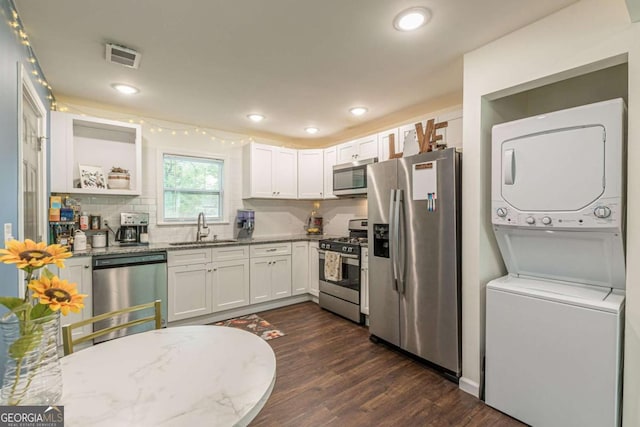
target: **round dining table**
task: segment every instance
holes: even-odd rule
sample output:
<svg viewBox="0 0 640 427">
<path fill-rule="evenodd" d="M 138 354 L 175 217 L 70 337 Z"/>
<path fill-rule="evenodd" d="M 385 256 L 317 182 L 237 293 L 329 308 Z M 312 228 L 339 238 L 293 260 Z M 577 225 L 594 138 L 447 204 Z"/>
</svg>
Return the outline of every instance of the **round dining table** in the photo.
<svg viewBox="0 0 640 427">
<path fill-rule="evenodd" d="M 61 358 L 63 393 L 60 405 L 64 405 L 65 426 L 245 426 L 259 413 L 270 395 L 275 382 L 276 361 L 273 350 L 263 339 L 246 331 L 222 326 L 181 326 L 144 332 L 105 342 L 76 352 Z"/>
</svg>

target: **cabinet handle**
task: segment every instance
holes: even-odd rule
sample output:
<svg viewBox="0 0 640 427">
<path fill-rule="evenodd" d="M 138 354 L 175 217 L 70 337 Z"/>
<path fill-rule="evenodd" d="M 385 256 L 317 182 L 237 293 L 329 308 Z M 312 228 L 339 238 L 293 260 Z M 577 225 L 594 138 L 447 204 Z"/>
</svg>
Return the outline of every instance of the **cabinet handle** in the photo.
<svg viewBox="0 0 640 427">
<path fill-rule="evenodd" d="M 88 265 L 84 265 L 85 270 L 86 269 L 90 268 L 90 266 Z"/>
<path fill-rule="evenodd" d="M 217 268 L 214 268 L 213 271 L 217 271 Z"/>
<path fill-rule="evenodd" d="M 277 250 L 277 248 L 269 248 L 271 249 L 266 249 L 266 252 L 273 252 Z"/>
<path fill-rule="evenodd" d="M 212 269 L 208 269 L 207 272 L 212 272 Z"/>
</svg>

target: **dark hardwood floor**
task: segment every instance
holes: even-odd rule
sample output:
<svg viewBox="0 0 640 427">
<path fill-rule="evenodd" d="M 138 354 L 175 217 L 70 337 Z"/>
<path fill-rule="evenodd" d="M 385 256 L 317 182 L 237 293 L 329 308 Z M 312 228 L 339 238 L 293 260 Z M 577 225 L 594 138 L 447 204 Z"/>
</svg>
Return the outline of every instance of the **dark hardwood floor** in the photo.
<svg viewBox="0 0 640 427">
<path fill-rule="evenodd" d="M 274 389 L 264 408 L 250 426 L 494 426 L 522 426 L 519 422 L 487 406 L 481 401 L 458 389 L 457 385 L 422 364 L 383 345 L 370 342 L 367 328 L 355 324 L 319 308 L 315 303 L 309 302 L 259 313 L 261 317 L 275 325 L 288 335 L 269 341 L 276 355 L 277 375 Z"/>
</svg>

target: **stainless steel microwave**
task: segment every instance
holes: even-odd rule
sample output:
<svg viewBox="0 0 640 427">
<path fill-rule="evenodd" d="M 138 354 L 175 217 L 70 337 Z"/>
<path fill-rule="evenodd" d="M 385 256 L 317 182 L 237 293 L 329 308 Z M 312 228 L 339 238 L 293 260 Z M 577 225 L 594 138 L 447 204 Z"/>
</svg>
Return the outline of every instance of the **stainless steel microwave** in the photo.
<svg viewBox="0 0 640 427">
<path fill-rule="evenodd" d="M 333 166 L 333 195 L 341 196 L 366 195 L 367 189 L 367 165 L 377 162 L 377 157 Z"/>
</svg>

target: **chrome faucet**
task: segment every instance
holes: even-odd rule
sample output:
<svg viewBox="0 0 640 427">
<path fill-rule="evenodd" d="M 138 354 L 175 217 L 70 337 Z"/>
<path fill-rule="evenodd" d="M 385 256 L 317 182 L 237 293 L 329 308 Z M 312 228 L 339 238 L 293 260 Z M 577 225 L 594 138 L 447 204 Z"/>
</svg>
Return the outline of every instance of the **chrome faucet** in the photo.
<svg viewBox="0 0 640 427">
<path fill-rule="evenodd" d="M 204 212 L 200 212 L 198 216 L 197 223 L 197 228 L 196 241 L 199 242 L 205 237 L 209 236 L 209 229 L 206 223 L 206 218 Z"/>
</svg>

